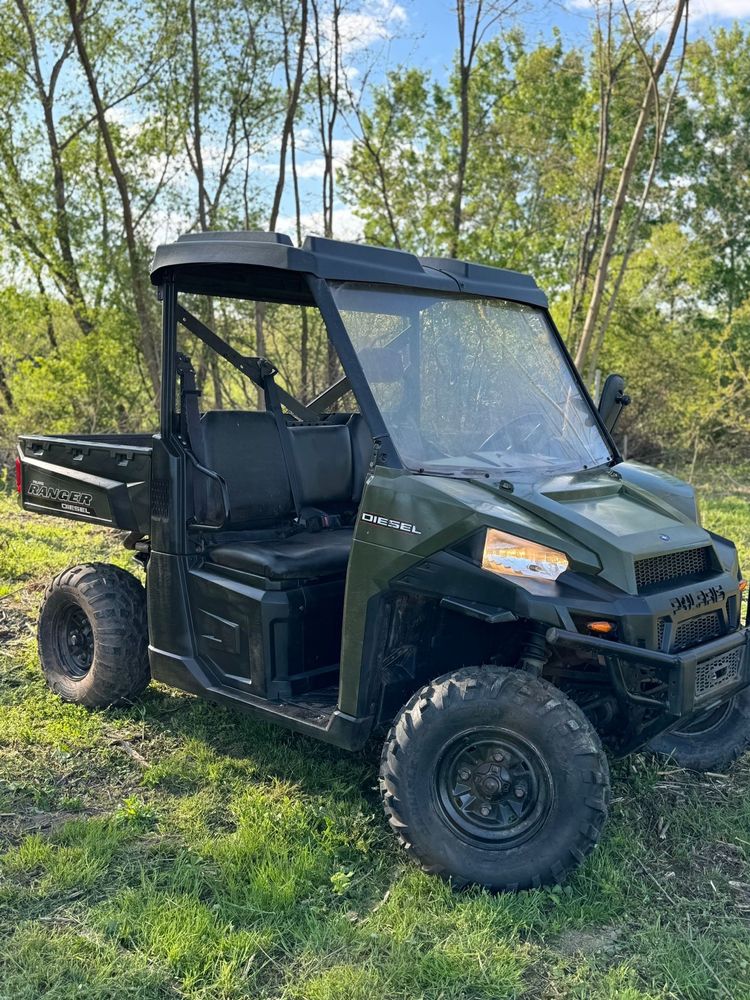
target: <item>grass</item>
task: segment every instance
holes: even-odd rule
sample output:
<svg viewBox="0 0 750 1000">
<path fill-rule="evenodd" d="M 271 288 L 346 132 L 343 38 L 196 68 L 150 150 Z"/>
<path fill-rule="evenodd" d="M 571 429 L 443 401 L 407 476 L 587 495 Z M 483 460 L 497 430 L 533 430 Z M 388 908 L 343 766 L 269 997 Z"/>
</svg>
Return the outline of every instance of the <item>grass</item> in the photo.
<svg viewBox="0 0 750 1000">
<path fill-rule="evenodd" d="M 603 1000 L 750 998 L 750 760 L 740 761 L 728 777 L 691 775 L 640 755 L 613 765 L 614 805 L 601 847 L 564 888 L 493 897 L 479 890 L 457 893 L 406 863 L 386 828 L 374 787 L 379 746 L 352 756 L 153 684 L 133 709 L 91 712 L 59 702 L 40 681 L 32 627 L 44 586 L 59 569 L 94 557 L 132 567 L 128 554 L 109 533 L 20 513 L 12 496 L 0 496 L 0 706 L 0 1000 L 139 998 L 326 1000 L 499 1000 L 516 997 Z M 705 523 L 738 541 L 750 566 L 750 513 L 747 490 L 715 480 L 701 495 Z"/>
</svg>

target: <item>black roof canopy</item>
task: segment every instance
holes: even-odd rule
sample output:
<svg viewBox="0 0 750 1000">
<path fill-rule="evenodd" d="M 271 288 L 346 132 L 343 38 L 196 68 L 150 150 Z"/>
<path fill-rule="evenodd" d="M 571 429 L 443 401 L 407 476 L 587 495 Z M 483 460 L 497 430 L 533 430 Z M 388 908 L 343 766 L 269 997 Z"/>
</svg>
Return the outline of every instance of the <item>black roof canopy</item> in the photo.
<svg viewBox="0 0 750 1000">
<path fill-rule="evenodd" d="M 213 231 L 180 236 L 175 243 L 162 245 L 157 248 L 151 271 L 151 282 L 159 285 L 170 271 L 174 273 L 178 291 L 313 305 L 305 276 L 310 274 L 327 280 L 368 282 L 452 293 L 459 292 L 489 297 L 496 297 L 543 307 L 547 307 L 547 299 L 532 277 L 515 271 L 446 258 L 418 257 L 408 252 L 310 236 L 299 249 L 288 236 L 276 233 L 248 231 L 228 232 Z"/>
</svg>

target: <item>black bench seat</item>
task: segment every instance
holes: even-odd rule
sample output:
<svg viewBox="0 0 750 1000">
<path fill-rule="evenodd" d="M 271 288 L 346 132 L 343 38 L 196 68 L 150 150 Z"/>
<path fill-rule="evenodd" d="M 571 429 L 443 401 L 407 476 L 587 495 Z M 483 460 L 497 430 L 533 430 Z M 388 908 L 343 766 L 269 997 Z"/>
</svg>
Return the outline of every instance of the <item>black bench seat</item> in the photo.
<svg viewBox="0 0 750 1000">
<path fill-rule="evenodd" d="M 270 580 L 312 579 L 345 573 L 352 543 L 353 528 L 347 527 L 313 532 L 300 532 L 287 538 L 264 541 L 235 541 L 215 546 L 207 550 L 206 556 L 209 561 L 217 565 L 265 577 Z"/>
<path fill-rule="evenodd" d="M 216 471 L 226 482 L 229 500 L 229 517 L 223 527 L 236 537 L 213 545 L 204 552 L 209 563 L 276 581 L 318 579 L 345 574 L 352 542 L 353 527 L 329 528 L 317 532 L 299 531 L 279 538 L 261 539 L 264 532 L 279 534 L 293 530 L 297 514 L 277 423 L 272 413 L 265 411 L 208 411 L 201 419 L 208 467 Z M 341 421 L 288 427 L 301 494 L 298 501 L 307 508 L 342 518 L 350 525 L 361 497 L 373 441 L 360 415 L 341 415 Z M 245 531 L 253 537 L 242 538 Z"/>
</svg>

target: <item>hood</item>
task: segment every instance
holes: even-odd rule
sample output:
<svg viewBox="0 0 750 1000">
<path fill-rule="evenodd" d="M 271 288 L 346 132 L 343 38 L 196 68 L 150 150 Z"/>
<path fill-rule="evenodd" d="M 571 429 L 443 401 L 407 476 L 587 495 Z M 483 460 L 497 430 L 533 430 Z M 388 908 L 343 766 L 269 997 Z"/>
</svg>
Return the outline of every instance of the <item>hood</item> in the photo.
<svg viewBox="0 0 750 1000">
<path fill-rule="evenodd" d="M 662 497 L 632 482 L 626 482 L 615 470 L 597 470 L 556 477 L 533 487 L 521 488 L 514 493 L 514 501 L 555 524 L 597 554 L 602 565 L 601 577 L 629 592 L 636 592 L 634 566 L 636 560 L 664 555 L 676 551 L 711 546 L 711 536 L 693 520 Z"/>
<path fill-rule="evenodd" d="M 662 497 L 632 482 L 626 482 L 615 470 L 604 469 L 557 476 L 541 481 L 514 481 L 512 491 L 486 481 L 442 481 L 439 488 L 459 499 L 492 522 L 499 521 L 509 532 L 551 544 L 565 551 L 584 571 L 595 572 L 600 568 L 599 576 L 628 593 L 636 593 L 635 560 L 711 545 L 711 536 L 689 517 Z"/>
</svg>

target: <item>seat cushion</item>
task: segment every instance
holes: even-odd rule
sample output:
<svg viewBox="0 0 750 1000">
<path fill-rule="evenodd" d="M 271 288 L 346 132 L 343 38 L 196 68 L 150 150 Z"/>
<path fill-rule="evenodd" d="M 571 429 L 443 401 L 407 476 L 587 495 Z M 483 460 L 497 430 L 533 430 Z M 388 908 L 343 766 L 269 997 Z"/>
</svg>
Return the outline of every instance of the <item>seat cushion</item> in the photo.
<svg viewBox="0 0 750 1000">
<path fill-rule="evenodd" d="M 346 570 L 352 539 L 353 528 L 338 528 L 313 533 L 301 532 L 285 539 L 262 541 L 244 541 L 230 542 L 212 547 L 206 553 L 208 559 L 217 565 L 263 576 L 272 580 L 309 579 L 336 574 L 343 574 Z"/>
</svg>

